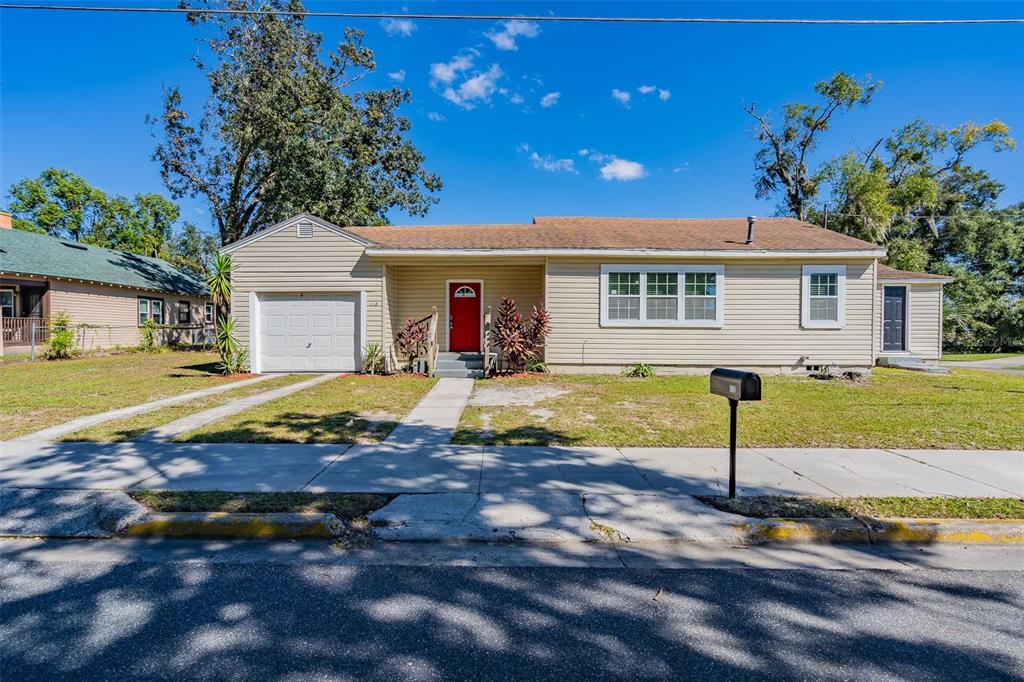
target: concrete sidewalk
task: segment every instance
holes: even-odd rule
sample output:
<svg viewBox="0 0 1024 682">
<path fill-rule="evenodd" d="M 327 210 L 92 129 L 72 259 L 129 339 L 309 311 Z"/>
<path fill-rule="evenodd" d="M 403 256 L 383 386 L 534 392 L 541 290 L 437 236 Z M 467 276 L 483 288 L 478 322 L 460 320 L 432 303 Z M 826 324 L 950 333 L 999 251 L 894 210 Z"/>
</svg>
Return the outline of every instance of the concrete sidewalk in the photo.
<svg viewBox="0 0 1024 682">
<path fill-rule="evenodd" d="M 991 371 L 1019 376 L 1024 376 L 1024 355 L 1011 356 L 1013 357 L 998 358 L 967 362 L 940 362 L 941 366 L 951 368 L 984 370 Z"/>
<path fill-rule="evenodd" d="M 723 495 L 727 485 L 728 457 L 726 449 L 670 448 L 506 447 L 439 445 L 354 445 L 154 443 L 58 443 L 0 442 L 0 487 L 110 489 L 144 488 L 243 491 L 314 491 L 501 494 L 567 493 L 597 495 Z M 741 495 L 856 496 L 860 495 L 1024 497 L 1024 451 L 970 451 L 851 449 L 758 449 L 738 451 L 738 488 Z"/>
<path fill-rule="evenodd" d="M 437 383 L 407 416 L 402 419 L 398 425 L 385 440 L 384 444 L 392 447 L 409 446 L 441 445 L 450 443 L 475 383 L 472 379 L 452 378 L 441 378 Z"/>
</svg>

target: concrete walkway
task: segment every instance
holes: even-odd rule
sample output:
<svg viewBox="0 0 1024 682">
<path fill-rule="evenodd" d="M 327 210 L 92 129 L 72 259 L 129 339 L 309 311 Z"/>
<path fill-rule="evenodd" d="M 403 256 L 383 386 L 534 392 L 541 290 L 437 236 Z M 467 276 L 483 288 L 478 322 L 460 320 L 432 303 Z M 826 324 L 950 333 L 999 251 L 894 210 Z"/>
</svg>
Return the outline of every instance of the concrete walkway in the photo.
<svg viewBox="0 0 1024 682">
<path fill-rule="evenodd" d="M 225 392 L 268 380 L 274 376 L 268 374 L 240 381 L 229 382 L 213 387 L 157 400 L 82 417 L 51 427 L 19 437 L 12 442 L 50 441 L 75 432 L 106 422 L 138 415 L 158 409 Z"/>
<path fill-rule="evenodd" d="M 310 379 L 235 400 L 206 410 L 191 414 L 155 428 L 141 435 L 138 440 L 143 441 L 164 442 L 197 429 L 207 424 L 245 411 L 270 401 L 275 400 L 312 387 L 339 376 L 338 374 L 317 375 Z"/>
<path fill-rule="evenodd" d="M 1024 364 L 1024 354 L 1010 357 L 991 359 L 969 362 L 941 362 L 941 366 L 953 368 L 972 369 L 991 371 L 1019 376 L 1024 376 L 1024 369 L 1020 369 Z"/>
<path fill-rule="evenodd" d="M 472 379 L 454 378 L 441 378 L 431 390 L 391 433 L 383 443 L 389 447 L 408 446 L 441 445 L 450 443 L 475 383 Z"/>
<path fill-rule="evenodd" d="M 521 495 L 557 492 L 592 495 L 723 495 L 727 485 L 728 458 L 726 449 L 666 448 L 504 447 L 463 446 L 248 444 L 183 443 L 54 443 L 0 442 L 0 487 L 109 489 L 146 488 L 242 491 L 309 491 L 443 493 Z M 858 495 L 1024 497 L 1024 451 L 967 451 L 859 449 L 760 449 L 741 449 L 738 454 L 738 488 L 742 495 L 854 496 Z"/>
</svg>

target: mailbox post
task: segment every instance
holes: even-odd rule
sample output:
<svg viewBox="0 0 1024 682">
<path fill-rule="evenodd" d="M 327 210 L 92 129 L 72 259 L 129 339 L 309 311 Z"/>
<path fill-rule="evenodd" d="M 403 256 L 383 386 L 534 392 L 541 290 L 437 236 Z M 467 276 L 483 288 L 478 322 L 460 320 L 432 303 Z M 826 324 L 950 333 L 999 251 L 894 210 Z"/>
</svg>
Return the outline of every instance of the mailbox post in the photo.
<svg viewBox="0 0 1024 682">
<path fill-rule="evenodd" d="M 738 405 L 740 401 L 761 400 L 761 381 L 759 375 L 755 373 L 723 368 L 715 368 L 710 375 L 710 390 L 713 394 L 720 395 L 729 399 L 730 409 L 730 453 L 729 476 L 729 498 L 736 498 L 736 451 L 737 417 Z"/>
</svg>

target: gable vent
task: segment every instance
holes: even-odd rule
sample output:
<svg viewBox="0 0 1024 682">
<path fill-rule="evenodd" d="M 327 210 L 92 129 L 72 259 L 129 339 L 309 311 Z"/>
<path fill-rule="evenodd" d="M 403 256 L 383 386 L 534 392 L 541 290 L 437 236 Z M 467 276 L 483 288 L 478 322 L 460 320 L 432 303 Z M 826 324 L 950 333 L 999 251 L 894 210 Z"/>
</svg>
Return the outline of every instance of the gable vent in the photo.
<svg viewBox="0 0 1024 682">
<path fill-rule="evenodd" d="M 297 237 L 302 238 L 313 238 L 313 223 L 304 221 L 297 223 Z"/>
</svg>

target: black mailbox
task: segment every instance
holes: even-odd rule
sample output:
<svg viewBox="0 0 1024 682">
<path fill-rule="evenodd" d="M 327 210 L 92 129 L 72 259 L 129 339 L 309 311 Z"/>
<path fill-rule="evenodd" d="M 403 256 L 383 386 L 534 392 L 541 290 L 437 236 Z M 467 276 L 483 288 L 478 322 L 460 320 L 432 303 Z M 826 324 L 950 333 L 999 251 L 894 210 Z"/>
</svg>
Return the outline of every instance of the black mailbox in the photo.
<svg viewBox="0 0 1024 682">
<path fill-rule="evenodd" d="M 761 381 L 759 375 L 755 373 L 738 370 L 722 368 L 716 368 L 710 374 L 710 389 L 712 393 L 726 397 L 732 400 L 743 401 L 761 401 Z"/>
</svg>

